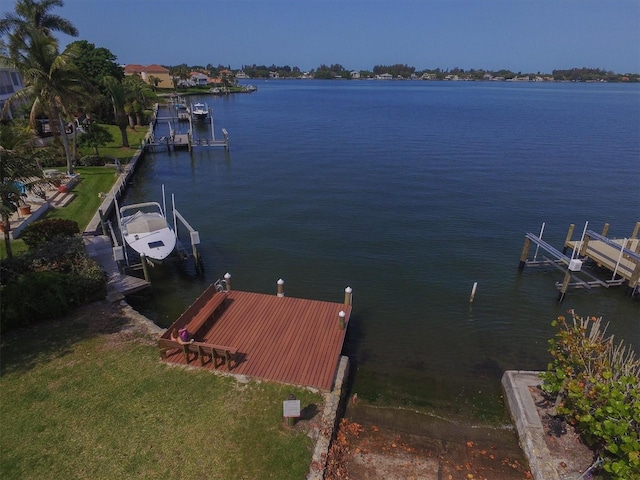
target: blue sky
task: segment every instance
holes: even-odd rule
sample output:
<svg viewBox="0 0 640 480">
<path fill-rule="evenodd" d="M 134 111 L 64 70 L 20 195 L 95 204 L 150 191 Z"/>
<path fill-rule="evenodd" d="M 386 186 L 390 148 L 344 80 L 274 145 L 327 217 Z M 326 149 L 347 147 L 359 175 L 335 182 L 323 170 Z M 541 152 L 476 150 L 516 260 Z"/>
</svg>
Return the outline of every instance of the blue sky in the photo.
<svg viewBox="0 0 640 480">
<path fill-rule="evenodd" d="M 428 68 L 482 68 L 490 70 L 505 68 L 517 72 L 550 72 L 555 68 L 596 67 L 623 73 L 640 73 L 640 0 L 257 0 L 65 0 L 65 7 L 53 11 L 70 21 L 80 30 L 79 38 L 114 52 L 119 63 L 213 65 L 228 65 L 236 69 L 246 64 L 289 66 L 308 70 L 322 65 L 338 63 L 349 69 L 370 70 L 376 65 L 407 64 L 420 70 Z M 61 42 L 64 47 L 71 39 L 61 36 Z"/>
</svg>

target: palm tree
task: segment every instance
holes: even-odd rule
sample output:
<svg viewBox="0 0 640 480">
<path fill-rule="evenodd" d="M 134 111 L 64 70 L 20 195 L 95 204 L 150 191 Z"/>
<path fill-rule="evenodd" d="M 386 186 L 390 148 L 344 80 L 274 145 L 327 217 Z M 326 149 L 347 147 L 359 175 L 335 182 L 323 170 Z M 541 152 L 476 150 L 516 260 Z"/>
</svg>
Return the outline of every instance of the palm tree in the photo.
<svg viewBox="0 0 640 480">
<path fill-rule="evenodd" d="M 5 109 L 15 101 L 33 100 L 29 120 L 31 127 L 35 128 L 37 116 L 43 113 L 47 114 L 53 125 L 57 124 L 57 128 L 53 131 L 58 133 L 62 142 L 67 162 L 67 174 L 73 174 L 73 157 L 66 132 L 66 119 L 73 118 L 68 105 L 76 104 L 88 96 L 91 90 L 76 67 L 74 60 L 78 54 L 76 46 L 70 45 L 62 54 L 58 53 L 57 42 L 44 35 L 32 35 L 29 49 L 21 53 L 20 57 L 10 59 L 21 73 L 25 84 L 25 88 L 15 93 L 10 97 L 5 105 Z"/>
<path fill-rule="evenodd" d="M 113 108 L 115 122 L 120 130 L 122 139 L 122 146 L 128 148 L 129 146 L 126 128 L 127 128 L 127 116 L 125 112 L 125 107 L 128 97 L 128 92 L 124 83 L 111 76 L 103 77 L 103 83 L 108 92 Z"/>
<path fill-rule="evenodd" d="M 62 0 L 17 0 L 14 13 L 5 13 L 4 18 L 0 20 L 0 35 L 8 35 L 10 39 L 9 45 L 11 56 L 18 56 L 20 50 L 29 49 L 33 40 L 32 35 L 43 35 L 52 39 L 52 32 L 61 32 L 74 37 L 78 37 L 78 32 L 71 22 L 57 15 L 51 14 L 50 10 L 55 7 L 63 7 L 64 3 Z"/>
<path fill-rule="evenodd" d="M 44 196 L 44 187 L 50 183 L 46 179 L 34 153 L 34 135 L 30 129 L 7 124 L 0 124 L 0 216 L 4 232 L 4 239 L 8 258 L 12 257 L 10 233 L 10 217 L 15 212 L 22 201 L 23 190 L 35 192 L 39 195 Z"/>
<path fill-rule="evenodd" d="M 80 100 L 88 94 L 86 83 L 75 65 L 74 61 L 78 54 L 78 47 L 70 46 L 60 55 L 57 41 L 51 34 L 55 31 L 60 31 L 76 37 L 78 32 L 70 22 L 49 12 L 54 7 L 63 7 L 63 0 L 18 0 L 15 7 L 15 13 L 7 13 L 0 22 L 0 34 L 8 36 L 8 55 L 3 58 L 4 62 L 19 70 L 25 83 L 25 88 L 17 92 L 6 102 L 3 113 L 8 109 L 10 104 L 18 100 L 33 100 L 30 116 L 30 125 L 34 129 L 37 116 L 42 113 L 48 114 L 52 127 L 57 123 L 58 128 L 51 129 L 61 138 L 67 162 L 67 173 L 73 174 L 73 157 L 66 134 L 66 123 L 64 118 L 71 119 L 69 105 Z"/>
</svg>

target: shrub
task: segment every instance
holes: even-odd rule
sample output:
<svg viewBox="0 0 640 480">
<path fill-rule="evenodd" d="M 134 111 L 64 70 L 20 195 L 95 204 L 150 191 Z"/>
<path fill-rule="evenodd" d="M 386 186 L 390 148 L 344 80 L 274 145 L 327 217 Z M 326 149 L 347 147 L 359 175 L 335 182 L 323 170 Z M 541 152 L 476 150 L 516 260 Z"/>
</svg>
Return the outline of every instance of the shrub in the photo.
<svg viewBox="0 0 640 480">
<path fill-rule="evenodd" d="M 72 236 L 78 234 L 80 230 L 77 222 L 71 220 L 59 219 L 47 219 L 33 222 L 25 228 L 22 237 L 25 244 L 31 249 L 46 242 L 50 242 L 57 236 Z"/>
<path fill-rule="evenodd" d="M 104 166 L 107 162 L 105 157 L 101 157 L 96 155 L 87 155 L 78 160 L 77 165 L 80 166 Z"/>
<path fill-rule="evenodd" d="M 66 275 L 50 271 L 32 272 L 20 276 L 17 281 L 3 286 L 0 294 L 3 300 L 0 304 L 1 322 L 2 331 L 6 331 L 9 328 L 27 326 L 45 319 L 57 318 L 67 313 L 71 307 L 66 289 Z"/>
<path fill-rule="evenodd" d="M 587 443 L 594 447 L 604 459 L 603 468 L 616 480 L 640 479 L 640 360 L 636 359 L 634 352 L 623 346 L 621 341 L 616 347 L 612 337 L 605 337 L 606 327 L 601 329 L 601 318 L 581 318 L 572 311 L 572 323 L 562 316 L 552 325 L 560 327 L 558 333 L 549 342 L 553 361 L 542 375 L 543 389 L 548 393 L 556 396 L 557 413 L 567 416 L 568 421 L 576 426 Z"/>
</svg>

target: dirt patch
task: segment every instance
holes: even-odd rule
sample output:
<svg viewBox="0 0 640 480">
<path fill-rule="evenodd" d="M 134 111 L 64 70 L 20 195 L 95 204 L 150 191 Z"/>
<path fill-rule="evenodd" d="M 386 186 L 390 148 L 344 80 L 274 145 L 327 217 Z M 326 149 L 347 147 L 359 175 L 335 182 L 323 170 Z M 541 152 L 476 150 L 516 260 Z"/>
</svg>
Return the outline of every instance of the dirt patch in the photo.
<svg viewBox="0 0 640 480">
<path fill-rule="evenodd" d="M 516 453 L 515 457 L 489 441 L 480 439 L 463 442 L 446 440 L 381 429 L 374 425 L 364 425 L 343 419 L 340 424 L 336 438 L 331 447 L 325 479 L 330 480 L 365 480 L 370 479 L 403 480 L 524 480 L 532 478 L 521 456 Z"/>
<path fill-rule="evenodd" d="M 583 441 L 574 427 L 562 418 L 554 415 L 553 402 L 545 395 L 539 386 L 529 388 L 544 429 L 546 443 L 557 471 L 561 478 L 572 478 L 585 472 L 597 460 L 597 455 Z"/>
<path fill-rule="evenodd" d="M 413 430 L 421 432 L 419 436 L 409 433 L 402 428 L 394 428 L 393 424 L 379 426 L 373 423 L 371 415 L 363 414 L 361 406 L 351 410 L 352 417 L 360 421 L 342 419 L 329 454 L 325 479 L 330 480 L 361 480 L 374 479 L 397 480 L 528 480 L 533 478 L 528 468 L 527 461 L 515 438 L 509 439 L 507 434 L 467 425 L 446 425 L 440 421 L 434 420 Z M 545 439 L 553 462 L 560 477 L 565 479 L 578 478 L 594 463 L 596 456 L 583 442 L 573 426 L 552 416 L 552 402 L 547 399 L 539 387 L 531 387 L 530 391 L 545 430 Z"/>
</svg>

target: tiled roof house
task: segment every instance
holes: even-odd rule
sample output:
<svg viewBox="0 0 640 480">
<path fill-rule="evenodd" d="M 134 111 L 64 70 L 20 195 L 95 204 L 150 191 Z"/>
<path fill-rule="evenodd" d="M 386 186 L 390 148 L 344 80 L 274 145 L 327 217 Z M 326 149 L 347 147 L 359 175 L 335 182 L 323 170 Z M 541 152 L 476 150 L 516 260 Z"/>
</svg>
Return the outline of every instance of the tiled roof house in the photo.
<svg viewBox="0 0 640 480">
<path fill-rule="evenodd" d="M 131 64 L 127 64 L 124 68 L 125 75 L 139 75 L 146 83 L 151 83 L 150 77 L 154 77 L 159 80 L 158 87 L 163 88 L 173 88 L 173 82 L 168 69 L 160 65 L 155 64 L 149 65 Z"/>
</svg>

